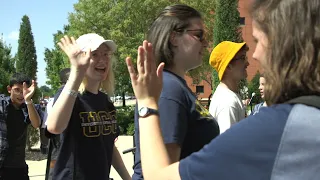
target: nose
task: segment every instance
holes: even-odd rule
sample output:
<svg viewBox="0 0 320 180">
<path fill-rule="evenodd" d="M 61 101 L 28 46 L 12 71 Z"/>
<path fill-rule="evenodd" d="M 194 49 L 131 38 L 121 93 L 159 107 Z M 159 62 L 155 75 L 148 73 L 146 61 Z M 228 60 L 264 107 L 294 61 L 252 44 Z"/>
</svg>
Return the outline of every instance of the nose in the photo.
<svg viewBox="0 0 320 180">
<path fill-rule="evenodd" d="M 249 65 L 250 65 L 248 59 L 246 59 L 246 64 L 245 64 L 247 68 Z"/>
</svg>

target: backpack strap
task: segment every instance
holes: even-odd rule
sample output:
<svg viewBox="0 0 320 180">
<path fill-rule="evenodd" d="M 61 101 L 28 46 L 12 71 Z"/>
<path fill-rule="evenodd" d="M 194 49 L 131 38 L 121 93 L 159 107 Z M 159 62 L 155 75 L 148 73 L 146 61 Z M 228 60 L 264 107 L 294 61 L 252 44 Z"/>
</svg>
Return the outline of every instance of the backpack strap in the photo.
<svg viewBox="0 0 320 180">
<path fill-rule="evenodd" d="M 315 95 L 312 95 L 308 96 L 301 96 L 290 100 L 285 103 L 290 104 L 303 104 L 308 106 L 312 106 L 317 108 L 320 109 L 320 96 Z"/>
</svg>

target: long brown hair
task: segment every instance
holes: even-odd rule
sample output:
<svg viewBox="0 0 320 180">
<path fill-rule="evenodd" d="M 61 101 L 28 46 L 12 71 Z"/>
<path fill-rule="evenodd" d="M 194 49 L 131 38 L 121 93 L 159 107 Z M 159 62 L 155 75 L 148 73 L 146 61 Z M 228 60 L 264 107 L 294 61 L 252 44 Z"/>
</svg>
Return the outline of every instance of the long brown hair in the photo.
<svg viewBox="0 0 320 180">
<path fill-rule="evenodd" d="M 158 16 L 149 29 L 147 36 L 147 40 L 152 44 L 156 62 L 159 64 L 164 61 L 165 67 L 169 67 L 174 65 L 173 59 L 174 55 L 172 48 L 172 44 L 170 43 L 170 39 L 172 32 L 179 32 L 183 30 L 189 26 L 190 22 L 189 22 L 191 18 L 201 18 L 201 14 L 193 8 L 187 5 L 177 4 L 178 5 L 167 6 Z"/>
<path fill-rule="evenodd" d="M 255 0 L 251 13 L 254 21 L 258 24 L 258 28 L 264 32 L 268 39 L 267 58 L 267 62 L 264 67 L 264 74 L 267 82 L 265 86 L 265 97 L 268 105 L 285 102 L 296 97 L 306 95 L 320 95 L 320 56 L 319 52 L 320 44 L 320 0 Z"/>
</svg>

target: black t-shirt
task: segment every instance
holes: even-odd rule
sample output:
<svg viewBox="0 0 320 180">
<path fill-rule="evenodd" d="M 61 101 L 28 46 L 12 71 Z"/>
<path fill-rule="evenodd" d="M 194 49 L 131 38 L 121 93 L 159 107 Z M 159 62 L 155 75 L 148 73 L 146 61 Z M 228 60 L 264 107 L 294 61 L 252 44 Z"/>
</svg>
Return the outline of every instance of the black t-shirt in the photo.
<svg viewBox="0 0 320 180">
<path fill-rule="evenodd" d="M 185 80 L 174 74 L 168 71 L 164 71 L 163 76 L 163 87 L 159 102 L 160 124 L 165 144 L 175 143 L 180 145 L 181 151 L 180 160 L 201 149 L 220 133 L 218 125 L 216 121 L 205 108 L 201 105 L 187 85 Z M 133 180 L 143 179 L 141 165 L 139 131 L 139 125 L 137 108 L 136 104 L 135 119 L 135 135 L 136 149 Z"/>
<path fill-rule="evenodd" d="M 71 179 L 82 180 L 104 180 L 109 179 L 109 175 L 111 166 L 114 143 L 114 141 L 118 134 L 118 129 L 115 117 L 116 113 L 115 106 L 107 99 L 109 99 L 107 95 L 101 92 L 94 94 L 86 91 L 82 94 L 79 94 L 76 100 L 71 117 L 70 121 L 67 127 L 60 137 L 61 144 L 57 161 L 54 168 L 53 179 L 58 180 L 67 180 Z"/>
<path fill-rule="evenodd" d="M 25 160 L 25 152 L 27 136 L 27 126 L 30 122 L 25 122 L 25 118 L 23 112 L 21 108 L 24 107 L 26 108 L 24 103 L 19 109 L 17 109 L 10 103 L 8 107 L 8 113 L 6 121 L 7 129 L 7 135 L 9 146 L 8 152 L 5 159 L 3 166 L 5 167 L 16 168 L 23 168 L 27 166 Z"/>
</svg>

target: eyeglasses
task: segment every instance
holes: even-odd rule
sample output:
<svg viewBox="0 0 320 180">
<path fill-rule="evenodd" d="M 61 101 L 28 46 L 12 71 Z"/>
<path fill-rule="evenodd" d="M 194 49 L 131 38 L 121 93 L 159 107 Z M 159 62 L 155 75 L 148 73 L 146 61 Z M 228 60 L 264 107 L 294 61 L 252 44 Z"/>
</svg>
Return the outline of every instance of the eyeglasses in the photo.
<svg viewBox="0 0 320 180">
<path fill-rule="evenodd" d="M 177 31 L 180 32 L 187 33 L 191 35 L 196 37 L 200 42 L 203 42 L 205 39 L 204 34 L 204 30 L 202 29 L 185 29 L 181 31 Z M 190 32 L 197 32 L 195 33 L 188 33 Z"/>
<path fill-rule="evenodd" d="M 244 61 L 248 59 L 247 58 L 246 54 L 244 54 L 238 57 L 233 59 L 233 60 L 237 61 L 235 60 L 240 60 Z"/>
<path fill-rule="evenodd" d="M 106 51 L 108 52 L 104 52 L 99 55 L 104 56 L 108 56 L 106 57 L 110 58 L 115 54 L 111 51 Z M 93 52 L 92 55 L 94 57 L 96 57 L 98 54 L 98 52 Z"/>
<path fill-rule="evenodd" d="M 14 94 L 18 95 L 23 94 L 23 90 L 17 88 L 13 88 L 12 91 Z"/>
</svg>

